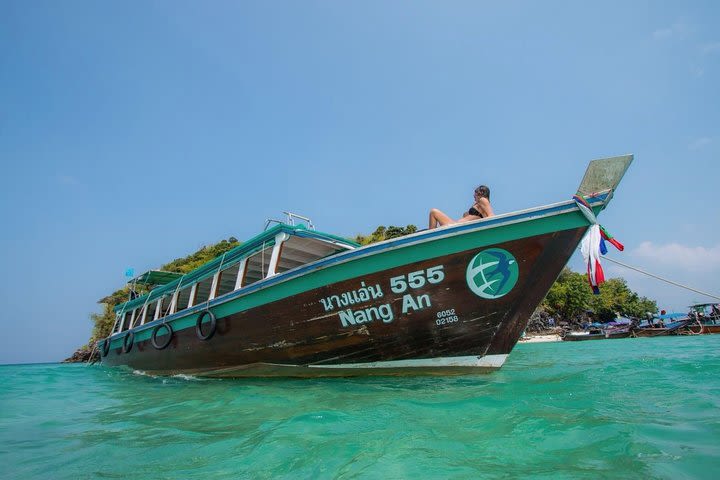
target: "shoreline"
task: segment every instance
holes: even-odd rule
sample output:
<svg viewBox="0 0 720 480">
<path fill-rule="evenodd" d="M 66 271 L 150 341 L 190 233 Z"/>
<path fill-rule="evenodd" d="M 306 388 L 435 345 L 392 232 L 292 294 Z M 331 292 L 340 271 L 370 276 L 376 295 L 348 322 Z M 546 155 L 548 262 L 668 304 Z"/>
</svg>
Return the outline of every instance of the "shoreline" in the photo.
<svg viewBox="0 0 720 480">
<path fill-rule="evenodd" d="M 518 340 L 518 343 L 535 343 L 556 342 L 563 341 L 559 334 L 528 334 Z"/>
</svg>

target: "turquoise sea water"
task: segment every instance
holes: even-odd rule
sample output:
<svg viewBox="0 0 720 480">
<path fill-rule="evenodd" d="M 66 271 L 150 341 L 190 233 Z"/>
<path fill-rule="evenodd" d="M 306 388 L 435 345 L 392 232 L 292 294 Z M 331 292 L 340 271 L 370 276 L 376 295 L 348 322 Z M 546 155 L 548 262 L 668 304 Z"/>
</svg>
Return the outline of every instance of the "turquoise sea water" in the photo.
<svg viewBox="0 0 720 480">
<path fill-rule="evenodd" d="M 201 479 L 228 478 L 699 478 L 717 478 L 720 474 L 720 335 L 518 345 L 501 371 L 483 376 L 376 378 L 307 380 L 201 380 L 189 378 L 155 378 L 97 366 L 49 364 L 0 366 L 0 479 L 146 478 Z"/>
</svg>

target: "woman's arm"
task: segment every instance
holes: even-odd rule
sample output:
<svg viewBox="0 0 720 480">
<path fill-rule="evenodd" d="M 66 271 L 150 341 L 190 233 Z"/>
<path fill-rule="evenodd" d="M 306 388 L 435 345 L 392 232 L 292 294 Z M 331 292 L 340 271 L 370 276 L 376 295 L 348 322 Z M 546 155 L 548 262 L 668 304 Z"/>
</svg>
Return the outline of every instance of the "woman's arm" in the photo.
<svg viewBox="0 0 720 480">
<path fill-rule="evenodd" d="M 481 197 L 476 204 L 475 207 L 483 216 L 485 219 L 494 215 L 493 210 L 490 203 L 488 199 L 484 197 Z"/>
</svg>

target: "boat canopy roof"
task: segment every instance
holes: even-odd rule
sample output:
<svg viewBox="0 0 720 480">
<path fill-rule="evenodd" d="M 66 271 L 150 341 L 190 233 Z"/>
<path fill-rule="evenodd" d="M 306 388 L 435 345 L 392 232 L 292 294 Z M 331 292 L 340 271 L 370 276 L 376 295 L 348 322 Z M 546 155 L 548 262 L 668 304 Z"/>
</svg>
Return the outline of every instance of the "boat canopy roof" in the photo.
<svg viewBox="0 0 720 480">
<path fill-rule="evenodd" d="M 129 283 L 140 284 L 154 286 L 167 284 L 183 276 L 181 273 L 156 270 L 150 270 L 131 280 Z"/>
<path fill-rule="evenodd" d="M 702 303 L 690 305 L 689 308 L 697 310 L 707 309 L 705 308 L 710 307 L 717 305 L 720 305 L 720 303 L 718 302 L 712 302 L 710 303 Z"/>
<path fill-rule="evenodd" d="M 681 313 L 669 313 L 665 314 L 655 315 L 654 318 L 657 319 L 664 320 L 669 319 L 682 318 L 687 316 L 687 314 Z"/>
<path fill-rule="evenodd" d="M 277 234 L 282 233 L 316 243 L 324 243 L 331 247 L 320 253 L 328 255 L 361 246 L 357 243 L 338 236 L 309 229 L 304 225 L 290 225 L 283 223 L 279 223 L 227 252 L 190 272 L 183 274 L 153 270 L 136 277 L 137 282 L 152 285 L 159 285 L 146 294 L 114 307 L 114 312 L 129 311 L 168 295 L 172 295 L 177 291 L 215 275 L 220 269 L 231 266 L 267 248 L 274 246 Z"/>
</svg>

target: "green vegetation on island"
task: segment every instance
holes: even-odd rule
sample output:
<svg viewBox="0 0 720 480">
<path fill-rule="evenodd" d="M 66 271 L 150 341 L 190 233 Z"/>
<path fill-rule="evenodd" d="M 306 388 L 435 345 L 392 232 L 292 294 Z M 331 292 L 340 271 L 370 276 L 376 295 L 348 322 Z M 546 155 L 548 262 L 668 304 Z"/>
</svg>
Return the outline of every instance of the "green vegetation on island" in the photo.
<svg viewBox="0 0 720 480">
<path fill-rule="evenodd" d="M 411 234 L 417 232 L 417 227 L 414 225 L 408 225 L 405 227 L 398 227 L 390 225 L 392 226 L 378 226 L 374 232 L 368 236 L 358 235 L 355 237 L 354 241 L 362 245 L 366 245 Z"/>
<path fill-rule="evenodd" d="M 619 315 L 632 318 L 640 318 L 645 317 L 647 313 L 657 313 L 658 309 L 656 301 L 640 296 L 629 288 L 626 281 L 622 278 L 611 278 L 601 285 L 599 296 L 592 293 L 586 274 L 575 272 L 565 267 L 532 317 L 527 330 L 531 332 L 541 332 L 550 330 L 552 326 L 564 323 L 570 326 L 577 326 L 586 322 L 610 322 Z M 554 321 L 550 322 L 551 317 Z"/>
<path fill-rule="evenodd" d="M 114 307 L 128 300 L 130 296 L 130 288 L 129 284 L 98 301 L 102 306 L 102 312 L 90 314 L 90 319 L 93 325 L 92 332 L 87 345 L 79 348 L 67 361 L 88 361 L 91 357 L 94 345 L 97 341 L 107 337 L 110 333 L 115 321 Z M 241 244 L 234 236 L 210 246 L 203 246 L 197 251 L 188 256 L 176 259 L 160 267 L 159 270 L 180 273 L 187 273 L 210 261 L 237 246 Z M 142 285 L 135 285 L 135 292 L 141 295 L 147 292 L 146 287 Z"/>
<path fill-rule="evenodd" d="M 559 323 L 578 324 L 588 320 L 595 321 L 610 321 L 618 314 L 631 317 L 642 317 L 648 312 L 657 313 L 656 302 L 641 296 L 629 289 L 625 280 L 621 278 L 611 278 L 602 285 L 599 295 L 594 295 L 589 286 L 585 275 L 573 271 L 566 267 L 553 285 L 545 298 L 532 317 L 527 331 L 539 332 L 549 329 L 551 325 L 548 319 L 553 318 L 555 326 Z M 79 349 L 67 361 L 88 361 L 91 357 L 95 342 L 109 335 L 115 320 L 114 307 L 128 300 L 130 295 L 129 284 L 98 301 L 103 306 L 102 312 L 89 314 L 93 326 L 91 336 L 87 344 Z M 179 273 L 187 273 L 195 269 L 241 244 L 234 236 L 213 245 L 203 247 L 188 256 L 176 259 L 160 267 L 160 270 Z M 366 245 L 415 233 L 418 229 L 414 224 L 401 227 L 391 226 L 380 226 L 370 235 L 356 235 L 353 240 L 362 245 Z M 137 285 L 135 291 L 139 294 L 146 294 L 145 286 Z"/>
</svg>

